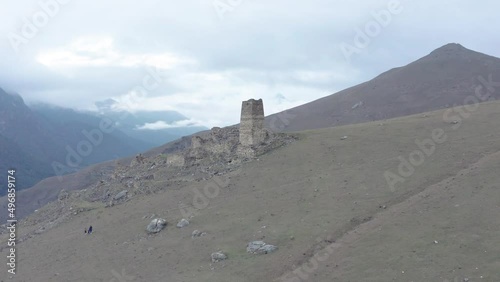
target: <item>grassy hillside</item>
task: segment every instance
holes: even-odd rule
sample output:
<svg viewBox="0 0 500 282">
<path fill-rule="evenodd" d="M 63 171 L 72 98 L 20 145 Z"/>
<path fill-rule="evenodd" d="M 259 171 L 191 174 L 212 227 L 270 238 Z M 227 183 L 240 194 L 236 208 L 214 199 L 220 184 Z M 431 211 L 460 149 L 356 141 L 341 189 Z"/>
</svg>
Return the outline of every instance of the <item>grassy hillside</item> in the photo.
<svg viewBox="0 0 500 282">
<path fill-rule="evenodd" d="M 500 211 L 499 176 L 500 158 L 500 102 L 490 102 L 481 105 L 459 124 L 444 121 L 444 110 L 390 120 L 300 132 L 299 140 L 243 165 L 240 170 L 221 176 L 228 183 L 208 199 L 208 204 L 193 217 L 188 227 L 179 229 L 174 226 L 183 216 L 179 208 L 179 202 L 191 204 L 196 190 L 201 191 L 215 179 L 170 183 L 162 170 L 150 169 L 156 178 L 141 182 L 151 192 L 134 196 L 126 203 L 106 208 L 100 203 L 76 203 L 74 209 L 87 211 L 76 213 L 63 223 L 38 235 L 31 233 L 39 228 L 47 207 L 28 217 L 21 225 L 17 236 L 26 240 L 18 245 L 20 268 L 15 281 L 118 281 L 134 277 L 130 281 L 427 281 L 451 281 L 468 278 L 472 281 L 499 281 L 500 223 L 497 216 Z M 261 256 L 249 255 L 245 250 L 247 242 L 261 239 L 280 248 L 276 253 Z M 413 172 L 401 176 L 404 180 L 391 188 L 386 179 L 388 171 L 396 175 L 402 158 L 416 163 Z M 416 142 L 432 138 L 433 133 L 446 141 L 436 145 L 431 155 L 417 159 L 419 147 Z M 168 227 L 157 235 L 147 235 L 145 229 L 152 214 L 167 219 Z M 211 264 L 210 254 L 219 250 L 228 254 L 229 260 Z M 191 232 L 196 229 L 208 233 L 205 237 L 191 239 Z M 82 229 L 93 224 L 95 233 L 89 236 Z M 142 172 L 130 167 L 127 173 L 132 177 Z M 319 252 L 323 260 L 316 265 L 311 262 Z M 321 250 L 334 250 L 328 256 Z"/>
</svg>

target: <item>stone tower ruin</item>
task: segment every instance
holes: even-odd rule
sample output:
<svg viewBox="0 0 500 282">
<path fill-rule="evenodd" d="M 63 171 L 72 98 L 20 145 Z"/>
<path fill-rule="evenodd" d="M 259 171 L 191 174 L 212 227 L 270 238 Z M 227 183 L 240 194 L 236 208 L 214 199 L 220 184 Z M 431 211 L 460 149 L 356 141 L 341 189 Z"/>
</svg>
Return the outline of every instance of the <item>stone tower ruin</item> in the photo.
<svg viewBox="0 0 500 282">
<path fill-rule="evenodd" d="M 241 118 L 240 122 L 239 137 L 239 141 L 242 146 L 246 146 L 250 147 L 258 145 L 265 140 L 264 125 L 264 112 L 263 103 L 262 99 L 257 100 L 251 99 L 250 100 L 242 102 Z"/>
</svg>

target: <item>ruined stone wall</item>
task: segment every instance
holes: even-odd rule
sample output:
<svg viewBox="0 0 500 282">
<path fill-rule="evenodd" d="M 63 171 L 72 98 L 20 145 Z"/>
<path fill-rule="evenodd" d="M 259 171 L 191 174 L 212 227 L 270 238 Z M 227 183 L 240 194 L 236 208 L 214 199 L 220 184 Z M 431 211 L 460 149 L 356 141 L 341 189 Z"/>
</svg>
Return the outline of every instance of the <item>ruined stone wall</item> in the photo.
<svg viewBox="0 0 500 282">
<path fill-rule="evenodd" d="M 263 103 L 262 99 L 257 100 L 251 99 L 247 101 L 243 101 L 242 105 L 240 126 L 239 131 L 239 141 L 242 146 L 255 146 L 259 144 L 264 141 L 265 136 L 263 128 L 264 124 L 264 112 Z"/>
</svg>

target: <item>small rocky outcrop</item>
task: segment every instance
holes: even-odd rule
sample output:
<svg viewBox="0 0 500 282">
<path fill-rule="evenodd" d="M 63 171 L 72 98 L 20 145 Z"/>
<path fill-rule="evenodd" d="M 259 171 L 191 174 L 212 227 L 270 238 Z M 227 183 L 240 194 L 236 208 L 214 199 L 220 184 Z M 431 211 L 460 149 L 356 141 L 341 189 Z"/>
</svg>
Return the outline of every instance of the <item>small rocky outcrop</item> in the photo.
<svg viewBox="0 0 500 282">
<path fill-rule="evenodd" d="M 275 246 L 267 244 L 263 241 L 254 241 L 247 244 L 247 251 L 248 253 L 257 254 L 268 254 L 274 252 L 279 248 Z"/>
<path fill-rule="evenodd" d="M 58 196 L 58 200 L 61 201 L 62 201 L 68 198 L 69 197 L 69 193 L 64 189 L 62 189 L 59 194 Z"/>
<path fill-rule="evenodd" d="M 117 201 L 118 201 L 126 197 L 128 192 L 127 190 L 124 190 L 120 192 L 113 197 L 114 200 Z"/>
<path fill-rule="evenodd" d="M 130 166 L 131 167 L 137 166 L 144 163 L 146 159 L 142 154 L 137 154 L 139 155 L 136 155 L 134 159 L 131 161 Z"/>
<path fill-rule="evenodd" d="M 188 226 L 190 224 L 188 220 L 184 219 L 182 219 L 182 220 L 178 222 L 177 226 L 178 228 L 182 228 Z"/>
<path fill-rule="evenodd" d="M 155 218 L 157 219 L 153 219 L 149 224 L 146 229 L 148 232 L 149 233 L 157 233 L 164 229 L 166 227 L 167 223 L 165 219 L 159 218 Z"/>
<path fill-rule="evenodd" d="M 205 236 L 207 234 L 204 232 L 202 232 L 198 230 L 194 230 L 192 233 L 191 237 L 193 238 Z"/>
<path fill-rule="evenodd" d="M 220 251 L 219 252 L 215 252 L 211 254 L 211 259 L 213 263 L 219 262 L 227 259 L 228 257 L 227 255 Z"/>
</svg>

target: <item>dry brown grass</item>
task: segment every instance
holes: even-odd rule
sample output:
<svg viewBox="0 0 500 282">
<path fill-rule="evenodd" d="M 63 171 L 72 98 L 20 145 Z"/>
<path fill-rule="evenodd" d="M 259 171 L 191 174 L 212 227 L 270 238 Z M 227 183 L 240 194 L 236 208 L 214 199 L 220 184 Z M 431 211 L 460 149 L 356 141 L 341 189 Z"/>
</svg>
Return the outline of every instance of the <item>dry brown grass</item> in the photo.
<svg viewBox="0 0 500 282">
<path fill-rule="evenodd" d="M 335 251 L 310 274 L 307 281 L 442 281 L 468 277 L 473 281 L 499 281 L 500 225 L 498 214 L 500 210 L 499 174 L 500 160 L 500 102 L 483 103 L 456 131 L 449 122 L 443 122 L 443 111 L 434 112 L 379 122 L 300 132 L 298 141 L 244 165 L 241 170 L 230 176 L 229 185 L 191 220 L 191 225 L 181 230 L 174 226 L 182 217 L 178 207 L 179 202 L 191 203 L 195 187 L 202 191 L 209 181 L 179 183 L 155 194 L 138 196 L 126 203 L 109 208 L 100 207 L 77 215 L 74 219 L 18 245 L 19 271 L 14 281 L 110 281 L 123 270 L 137 281 L 272 281 L 301 267 L 330 242 L 336 241 Z M 396 171 L 399 156 L 407 157 L 416 148 L 415 140 L 429 138 L 434 128 L 444 128 L 448 138 L 417 170 L 392 192 L 383 176 L 386 170 Z M 245 253 L 246 242 L 261 239 L 280 248 L 275 254 L 256 256 Z M 148 236 L 144 230 L 150 220 L 143 217 L 154 213 L 168 220 L 169 226 L 156 236 Z M 209 254 L 219 250 L 226 252 L 230 260 L 212 265 Z M 207 236 L 191 240 L 191 232 L 196 229 L 207 232 Z M 95 234 L 87 237 L 82 230 L 92 223 Z"/>
</svg>

